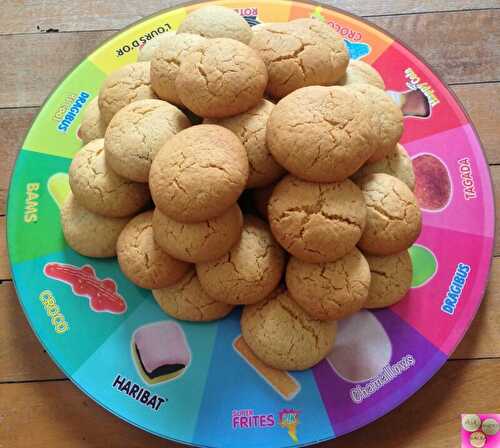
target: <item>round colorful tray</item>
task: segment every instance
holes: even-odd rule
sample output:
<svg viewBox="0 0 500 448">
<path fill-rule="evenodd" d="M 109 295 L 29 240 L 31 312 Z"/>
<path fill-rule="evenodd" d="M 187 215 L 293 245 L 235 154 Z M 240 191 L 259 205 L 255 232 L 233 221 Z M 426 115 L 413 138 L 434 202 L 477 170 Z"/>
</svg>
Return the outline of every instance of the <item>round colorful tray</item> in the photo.
<svg viewBox="0 0 500 448">
<path fill-rule="evenodd" d="M 232 1 L 218 2 L 236 9 L 252 25 L 309 17 L 326 22 L 344 37 L 352 58 L 367 61 L 381 73 L 393 98 L 401 104 L 406 120 L 402 142 L 412 157 L 417 179 L 416 193 L 423 209 L 423 231 L 411 251 L 415 270 L 412 288 L 404 300 L 387 310 L 363 311 L 341 322 L 336 346 L 326 361 L 305 372 L 279 373 L 259 365 L 240 338 L 239 309 L 218 323 L 196 324 L 174 321 L 157 306 L 150 292 L 134 286 L 121 273 L 115 260 L 100 260 L 81 257 L 66 245 L 61 232 L 59 208 L 68 191 L 67 171 L 72 157 L 82 145 L 77 135 L 83 109 L 97 95 L 102 82 L 114 69 L 137 60 L 137 50 L 154 35 L 176 29 L 188 12 L 203 5 L 194 4 L 155 15 L 117 34 L 78 65 L 48 98 L 27 136 L 14 169 L 8 203 L 8 246 L 13 275 L 21 303 L 36 334 L 56 363 L 79 388 L 111 412 L 153 434 L 191 444 L 209 446 L 281 447 L 309 444 L 340 436 L 365 425 L 395 408 L 423 385 L 439 369 L 462 338 L 478 308 L 486 286 L 492 252 L 494 229 L 494 209 L 488 168 L 479 141 L 467 115 L 445 85 L 419 58 L 384 32 L 343 12 L 305 3 L 256 0 L 248 3 Z"/>
</svg>

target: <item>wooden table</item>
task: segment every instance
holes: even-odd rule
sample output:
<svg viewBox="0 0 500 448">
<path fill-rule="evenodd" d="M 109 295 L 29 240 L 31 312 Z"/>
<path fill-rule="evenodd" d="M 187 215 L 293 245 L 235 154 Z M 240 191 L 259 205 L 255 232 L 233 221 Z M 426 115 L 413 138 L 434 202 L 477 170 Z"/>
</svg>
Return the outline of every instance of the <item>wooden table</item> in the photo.
<svg viewBox="0 0 500 448">
<path fill-rule="evenodd" d="M 12 282 L 5 247 L 5 205 L 10 171 L 25 134 L 41 104 L 65 73 L 105 39 L 124 26 L 156 11 L 180 2 L 176 0 L 146 0 L 136 1 L 100 0 L 33 1 L 3 0 L 0 10 L 0 448 L 116 447 L 173 447 L 180 446 L 152 436 L 123 422 L 101 408 L 83 394 L 55 367 L 34 336 L 20 308 Z M 500 0 L 369 0 L 339 0 L 328 2 L 364 17 L 395 35 L 423 56 L 450 86 L 464 104 L 479 132 L 488 158 L 495 187 L 497 206 L 500 198 Z M 351 448 L 375 446 L 417 448 L 454 447 L 459 445 L 459 414 L 467 412 L 500 412 L 500 258 L 494 258 L 489 288 L 478 315 L 466 337 L 441 371 L 407 402 L 385 417 L 355 433 L 321 445 L 322 447 Z M 500 244 L 497 240 L 495 255 L 500 254 Z"/>
</svg>

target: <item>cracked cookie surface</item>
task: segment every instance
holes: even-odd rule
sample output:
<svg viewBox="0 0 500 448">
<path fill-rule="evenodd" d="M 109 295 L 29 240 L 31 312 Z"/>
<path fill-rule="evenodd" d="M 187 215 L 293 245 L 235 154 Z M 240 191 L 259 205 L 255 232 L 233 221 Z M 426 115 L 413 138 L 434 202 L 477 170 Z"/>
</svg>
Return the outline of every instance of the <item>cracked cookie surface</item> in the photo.
<svg viewBox="0 0 500 448">
<path fill-rule="evenodd" d="M 208 38 L 226 38 L 233 39 L 248 44 L 252 37 L 252 30 L 244 18 L 232 9 L 216 5 L 209 5 L 196 10 L 187 15 L 179 27 L 178 33 L 190 33 L 199 35 Z"/>
<path fill-rule="evenodd" d="M 100 90 L 98 104 L 103 119 L 105 123 L 109 123 L 113 117 L 120 109 L 133 102 L 143 99 L 155 99 L 157 97 L 151 87 L 150 76 L 150 62 L 137 62 L 122 67 L 109 75 L 102 85 Z"/>
<path fill-rule="evenodd" d="M 386 92 L 369 84 L 361 84 L 356 83 L 345 87 L 356 94 L 364 103 L 364 108 L 370 112 L 370 122 L 373 132 L 372 144 L 374 151 L 369 160 L 370 162 L 374 162 L 383 158 L 392 152 L 403 134 L 403 115 L 401 110 Z"/>
<path fill-rule="evenodd" d="M 371 163 L 367 163 L 357 172 L 352 177 L 353 180 L 357 180 L 369 174 L 378 173 L 384 173 L 396 177 L 401 180 L 413 191 L 415 187 L 415 177 L 412 162 L 404 146 L 398 143 L 393 151 L 381 160 Z"/>
<path fill-rule="evenodd" d="M 370 271 L 367 260 L 358 249 L 355 248 L 350 252 L 336 261 L 328 263 L 308 263 L 292 257 L 287 265 L 286 282 L 289 292 L 293 299 L 313 317 L 322 320 L 337 320 L 347 316 L 361 309 L 367 300 L 370 283 Z"/>
<path fill-rule="evenodd" d="M 98 99 L 97 97 L 90 101 L 90 102 L 85 110 L 84 110 L 81 124 L 77 134 L 84 144 L 96 139 L 103 138 L 107 127 L 107 125 L 101 115 L 98 104 Z"/>
<path fill-rule="evenodd" d="M 274 106 L 274 104 L 269 101 L 263 98 L 258 104 L 246 112 L 235 116 L 221 119 L 205 119 L 203 123 L 217 124 L 227 128 L 238 136 L 246 149 L 249 163 L 249 177 L 247 183 L 246 188 L 264 187 L 272 183 L 277 180 L 285 174 L 285 170 L 274 159 L 267 147 L 266 138 L 266 130 L 269 117 Z"/>
<path fill-rule="evenodd" d="M 182 60 L 202 43 L 207 39 L 195 34 L 179 33 L 166 40 L 162 41 L 153 56 L 151 62 L 151 85 L 158 97 L 177 105 L 182 105 L 182 102 L 177 92 L 175 83 Z"/>
<path fill-rule="evenodd" d="M 169 138 L 191 125 L 189 119 L 176 107 L 164 101 L 153 99 L 136 101 L 126 106 L 117 113 L 110 122 L 105 135 L 105 147 L 106 161 L 116 173 L 128 179 L 138 182 L 147 182 L 152 161 L 156 154 Z"/>
<path fill-rule="evenodd" d="M 124 228 L 117 241 L 117 252 L 118 262 L 123 273 L 135 284 L 143 288 L 152 289 L 163 288 L 179 281 L 189 269 L 189 264 L 175 259 L 162 250 L 154 240 L 152 224 L 153 212 L 147 211 L 133 218 Z"/>
<path fill-rule="evenodd" d="M 364 306 L 366 308 L 381 308 L 390 306 L 400 301 L 410 289 L 412 280 L 412 263 L 411 258 L 407 250 L 394 255 L 380 256 L 367 255 L 366 257 L 371 273 L 371 282 L 369 292 L 368 299 Z"/>
<path fill-rule="evenodd" d="M 267 142 L 269 150 L 279 164 L 296 176 L 306 180 L 320 182 L 331 182 L 343 180 L 356 172 L 373 155 L 372 139 L 373 135 L 367 108 L 363 107 L 363 102 L 346 87 L 337 87 L 311 86 L 297 90 L 281 100 L 272 110 L 267 126 Z"/>
<path fill-rule="evenodd" d="M 395 177 L 382 173 L 376 173 L 365 176 L 356 182 L 361 189 L 365 200 L 367 210 L 366 225 L 358 245 L 363 252 L 375 255 L 388 255 L 398 253 L 410 247 L 421 233 L 421 213 L 414 195 L 407 185 Z"/>
<path fill-rule="evenodd" d="M 187 272 L 181 280 L 169 287 L 158 289 L 152 291 L 154 297 L 160 307 L 169 315 L 177 319 L 189 321 L 211 321 L 225 317 L 233 308 L 233 306 L 225 303 L 218 302 L 207 295 L 202 289 L 194 268 Z"/>
<path fill-rule="evenodd" d="M 71 192 L 61 208 L 61 223 L 64 237 L 69 246 L 78 253 L 85 256 L 99 258 L 112 257 L 116 255 L 116 243 L 122 230 L 128 222 L 130 218 L 111 218 L 98 215 L 88 210 L 78 203 Z"/>
<path fill-rule="evenodd" d="M 250 109 L 262 99 L 268 79 L 267 71 L 263 61 L 256 51 L 242 43 L 231 39 L 218 38 L 207 40 L 183 59 L 175 83 L 177 92 L 183 104 L 194 113 L 205 118 L 219 118 L 237 115 Z"/>
<path fill-rule="evenodd" d="M 343 86 L 355 84 L 370 84 L 382 90 L 385 90 L 385 83 L 378 71 L 369 64 L 361 60 L 350 60 L 346 73 L 338 83 Z"/>
<path fill-rule="evenodd" d="M 313 19 L 298 19 L 290 22 L 267 24 L 253 30 L 253 35 L 250 46 L 258 51 L 264 60 L 269 76 L 267 91 L 272 97 L 281 98 L 299 88 L 314 85 L 333 85 L 345 74 L 349 60 L 349 56 L 343 40 L 335 31 L 325 24 Z"/>
<path fill-rule="evenodd" d="M 245 148 L 235 134 L 223 127 L 215 125 L 198 125 L 186 129 L 173 136 L 159 152 L 152 163 L 149 180 L 152 196 L 157 207 L 165 214 L 180 222 L 196 222 L 205 221 L 220 215 L 235 203 L 245 187 L 248 176 L 248 161 Z"/>
<path fill-rule="evenodd" d="M 142 209 L 150 200 L 148 185 L 131 181 L 120 176 L 110 169 L 106 162 L 104 150 L 104 139 L 98 139 L 87 144 L 77 152 L 69 168 L 69 181 L 71 189 L 79 203 L 91 211 L 104 216 L 115 217 L 123 217 L 132 215 Z"/>
<path fill-rule="evenodd" d="M 241 329 L 243 338 L 258 358 L 271 367 L 284 370 L 304 370 L 313 366 L 322 360 L 333 347 L 335 338 L 337 325 L 335 321 L 320 321 L 312 318 L 290 297 L 288 292 L 278 290 L 266 299 L 255 304 L 245 306 L 241 317 Z"/>
<path fill-rule="evenodd" d="M 363 196 L 360 190 L 352 181 L 348 180 L 338 183 L 323 184 L 306 182 L 288 174 L 274 189 L 269 202 L 268 211 L 269 220 L 273 234 L 278 241 L 286 250 L 299 259 L 314 263 L 334 261 L 350 252 L 354 247 L 360 238 L 365 225 L 366 209 Z"/>
<path fill-rule="evenodd" d="M 176 31 L 168 31 L 158 35 L 149 41 L 139 50 L 138 55 L 137 62 L 150 62 L 153 58 L 154 53 L 158 50 L 162 43 L 170 39 L 176 35 Z"/>
<path fill-rule="evenodd" d="M 284 252 L 274 239 L 266 223 L 253 216 L 247 215 L 244 220 L 244 224 L 240 239 L 230 251 L 218 259 L 208 262 L 196 264 L 197 275 L 203 288 L 213 299 L 232 304 L 244 304 L 255 303 L 267 297 L 277 286 L 284 271 L 285 257 Z"/>
<path fill-rule="evenodd" d="M 192 223 L 183 223 L 173 220 L 158 209 L 154 210 L 153 223 L 154 237 L 158 244 L 168 253 L 178 259 L 194 263 L 217 259 L 226 253 L 236 244 L 240 237 L 243 225 L 243 218 L 239 205 L 235 204 L 224 213 L 207 221 Z"/>
</svg>

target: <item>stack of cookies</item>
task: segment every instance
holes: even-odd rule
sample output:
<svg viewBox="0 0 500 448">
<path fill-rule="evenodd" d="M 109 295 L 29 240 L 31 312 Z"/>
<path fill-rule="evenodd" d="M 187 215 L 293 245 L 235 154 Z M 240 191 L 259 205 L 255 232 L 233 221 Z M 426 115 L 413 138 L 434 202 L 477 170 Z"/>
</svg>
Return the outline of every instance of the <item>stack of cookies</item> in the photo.
<svg viewBox="0 0 500 448">
<path fill-rule="evenodd" d="M 62 227 L 67 242 L 75 251 L 90 257 L 116 257 L 123 272 L 134 284 L 151 290 L 161 309 L 174 318 L 192 321 L 209 321 L 225 317 L 235 306 L 244 305 L 241 321 L 242 338 L 256 357 L 274 369 L 305 370 L 322 360 L 333 347 L 337 321 L 363 308 L 387 307 L 399 301 L 411 286 L 412 264 L 407 250 L 420 234 L 421 216 L 413 193 L 414 179 L 410 158 L 399 141 L 403 132 L 403 112 L 384 91 L 384 81 L 372 67 L 360 61 L 350 61 L 343 40 L 328 25 L 313 19 L 300 19 L 287 23 L 261 25 L 252 30 L 236 12 L 220 6 L 207 6 L 190 14 L 177 31 L 147 44 L 140 53 L 139 61 L 115 71 L 102 85 L 98 99 L 87 107 L 79 133 L 85 144 L 72 161 L 69 176 L 72 193 L 62 209 Z"/>
</svg>

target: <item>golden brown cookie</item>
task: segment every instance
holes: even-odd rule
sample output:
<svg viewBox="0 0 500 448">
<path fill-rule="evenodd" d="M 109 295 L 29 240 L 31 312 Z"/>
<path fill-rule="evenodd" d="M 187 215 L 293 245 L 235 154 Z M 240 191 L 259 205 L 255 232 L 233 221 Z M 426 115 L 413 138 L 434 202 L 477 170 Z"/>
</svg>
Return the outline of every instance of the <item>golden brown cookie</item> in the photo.
<svg viewBox="0 0 500 448">
<path fill-rule="evenodd" d="M 154 289 L 166 287 L 177 282 L 185 275 L 189 268 L 189 264 L 175 259 L 163 251 L 155 241 L 152 228 L 153 212 L 147 211 L 133 218 L 122 231 L 117 242 L 117 250 L 118 262 L 123 273 L 135 284 L 143 288 Z"/>
<path fill-rule="evenodd" d="M 252 37 L 252 31 L 245 19 L 232 9 L 226 7 L 215 5 L 208 5 L 194 11 L 189 14 L 181 24 L 178 30 L 179 33 L 190 33 L 199 35 L 208 38 L 227 38 L 236 40 L 245 44 L 249 43 Z"/>
<path fill-rule="evenodd" d="M 231 39 L 221 38 L 205 40 L 196 50 L 191 52 L 182 60 L 175 84 L 177 92 L 183 104 L 193 112 L 201 117 L 220 118 L 235 115 L 245 112 L 253 107 L 262 99 L 268 79 L 266 67 L 258 53 L 243 43 Z"/>
<path fill-rule="evenodd" d="M 401 110 L 386 92 L 372 85 L 355 83 L 345 87 L 357 94 L 365 103 L 365 108 L 370 111 L 370 120 L 373 136 L 372 143 L 374 151 L 369 160 L 371 163 L 382 159 L 392 152 L 403 134 L 403 115 Z"/>
<path fill-rule="evenodd" d="M 365 308 L 381 308 L 390 306 L 396 303 L 402 299 L 411 287 L 412 279 L 412 263 L 411 258 L 407 250 L 393 255 L 381 256 L 365 255 L 371 272 L 371 280 L 367 302 L 364 305 Z"/>
<path fill-rule="evenodd" d="M 133 182 L 120 176 L 110 169 L 105 159 L 104 146 L 104 139 L 98 139 L 87 144 L 76 154 L 69 168 L 69 182 L 72 191 L 79 203 L 95 213 L 111 217 L 125 217 L 136 213 L 146 206 L 150 199 L 149 191 L 147 184 Z"/>
<path fill-rule="evenodd" d="M 196 264 L 197 275 L 203 288 L 213 299 L 232 304 L 246 304 L 255 303 L 267 297 L 278 285 L 284 270 L 284 252 L 274 239 L 266 223 L 255 217 L 248 215 L 245 218 L 241 238 L 233 248 L 226 254 L 214 261 Z"/>
<path fill-rule="evenodd" d="M 363 252 L 375 255 L 389 255 L 398 253 L 410 247 L 420 234 L 421 228 L 421 213 L 414 195 L 407 185 L 395 177 L 381 173 L 376 173 L 365 176 L 356 183 L 361 188 L 367 208 L 366 225 L 358 245 Z"/>
<path fill-rule="evenodd" d="M 61 208 L 61 224 L 65 240 L 70 247 L 81 255 L 99 258 L 112 257 L 116 255 L 116 244 L 121 231 L 125 227 L 129 220 L 128 218 L 111 218 L 102 216 L 89 211 L 78 203 L 71 192 Z"/>
<path fill-rule="evenodd" d="M 148 182 L 150 166 L 154 157 L 169 138 L 191 125 L 189 119 L 176 107 L 164 101 L 153 99 L 136 101 L 122 108 L 112 119 L 105 134 L 105 147 L 106 161 L 116 173 L 128 179 L 138 182 Z"/>
<path fill-rule="evenodd" d="M 347 68 L 346 74 L 342 77 L 338 84 L 343 86 L 355 84 L 370 84 L 380 89 L 385 90 L 385 83 L 378 71 L 369 64 L 360 60 L 353 60 L 351 59 Z"/>
<path fill-rule="evenodd" d="M 278 290 L 266 299 L 255 304 L 245 306 L 243 312 L 241 320 L 241 329 L 244 340 L 255 354 L 265 363 L 275 368 L 285 370 L 304 370 L 313 366 L 322 360 L 333 347 L 337 328 L 335 321 L 320 321 L 312 318 L 289 296 L 288 292 Z"/>
<path fill-rule="evenodd" d="M 338 183 L 323 184 L 307 182 L 290 175 L 279 182 L 273 191 L 268 208 L 269 220 L 273 234 L 278 241 L 286 250 L 299 259 L 314 263 L 320 263 L 334 261 L 344 256 L 352 250 L 361 236 L 365 225 L 366 209 L 361 191 L 354 183 L 348 180 Z"/>
<path fill-rule="evenodd" d="M 137 62 L 146 62 L 151 61 L 156 50 L 160 47 L 162 43 L 167 41 L 177 34 L 175 31 L 168 31 L 158 35 L 146 42 L 146 43 L 138 52 L 138 57 Z"/>
<path fill-rule="evenodd" d="M 169 287 L 153 290 L 153 295 L 159 306 L 169 315 L 177 319 L 189 321 L 211 321 L 225 317 L 234 307 L 225 303 L 217 302 L 206 294 L 201 287 L 194 269 L 190 269 L 187 273 L 181 280 Z"/>
<path fill-rule="evenodd" d="M 90 101 L 90 102 L 85 110 L 84 110 L 80 127 L 77 134 L 84 144 L 96 139 L 102 138 L 104 137 L 107 125 L 102 118 L 98 104 L 98 99 L 97 97 Z"/>
<path fill-rule="evenodd" d="M 341 319 L 361 309 L 367 301 L 370 282 L 370 269 L 365 258 L 358 249 L 354 248 L 351 252 L 336 261 L 327 263 L 308 263 L 292 257 L 287 265 L 286 282 L 290 296 L 313 318 L 321 320 L 336 320 Z"/>
<path fill-rule="evenodd" d="M 112 73 L 104 82 L 100 90 L 98 103 L 102 118 L 105 123 L 109 123 L 113 117 L 120 109 L 133 102 L 143 99 L 152 99 L 157 98 L 151 87 L 150 76 L 150 62 L 139 62 L 124 66 Z"/>
<path fill-rule="evenodd" d="M 198 48 L 206 39 L 198 35 L 183 33 L 179 33 L 166 40 L 162 41 L 158 49 L 155 53 L 151 61 L 151 85 L 158 97 L 177 105 L 182 105 L 182 102 L 177 93 L 175 83 L 179 70 L 182 61 L 189 53 Z"/>
<path fill-rule="evenodd" d="M 385 157 L 377 162 L 367 163 L 356 172 L 352 177 L 353 180 L 357 180 L 369 174 L 378 173 L 383 173 L 391 175 L 401 180 L 413 191 L 415 187 L 415 177 L 412 162 L 406 150 L 402 145 L 398 143 L 395 149 Z"/>
<path fill-rule="evenodd" d="M 191 223 L 183 223 L 173 220 L 158 209 L 154 211 L 153 223 L 154 235 L 157 242 L 167 253 L 178 259 L 194 263 L 217 259 L 228 252 L 237 242 L 241 235 L 243 224 L 243 218 L 239 205 L 235 204 L 222 214 L 207 221 Z"/>
<path fill-rule="evenodd" d="M 253 37 L 249 45 L 257 50 L 265 61 L 269 75 L 269 82 L 267 86 L 267 91 L 272 97 L 281 98 L 299 88 L 314 85 L 333 85 L 344 76 L 349 60 L 348 52 L 342 38 L 329 26 L 317 20 L 311 19 L 299 19 L 284 23 L 268 24 L 253 30 Z"/>
<path fill-rule="evenodd" d="M 268 221 L 268 205 L 273 191 L 276 184 L 272 184 L 262 188 L 258 188 L 251 190 L 252 198 L 252 203 L 255 208 L 261 217 L 267 221 Z"/>
<path fill-rule="evenodd" d="M 372 131 L 367 109 L 354 93 L 344 87 L 330 87 L 312 86 L 297 90 L 281 100 L 272 110 L 267 127 L 267 142 L 269 150 L 279 164 L 296 176 L 306 180 L 320 182 L 331 182 L 343 180 L 356 172 L 373 154 L 372 140 Z"/>
<path fill-rule="evenodd" d="M 198 125 L 184 130 L 172 137 L 154 159 L 150 172 L 150 188 L 156 206 L 165 214 L 178 221 L 185 222 L 198 222 L 205 221 L 220 215 L 235 203 L 245 186 L 248 178 L 248 162 L 245 149 L 237 136 L 225 128 L 215 125 Z"/>
<path fill-rule="evenodd" d="M 203 123 L 208 123 L 217 124 L 225 127 L 235 133 L 241 140 L 247 152 L 249 164 L 249 176 L 246 187 L 247 188 L 263 187 L 272 183 L 277 180 L 285 174 L 285 170 L 274 159 L 267 147 L 266 138 L 266 129 L 268 120 L 274 104 L 267 100 L 261 99 L 259 103 L 248 111 L 238 115 L 221 119 L 205 119 Z"/>
</svg>

